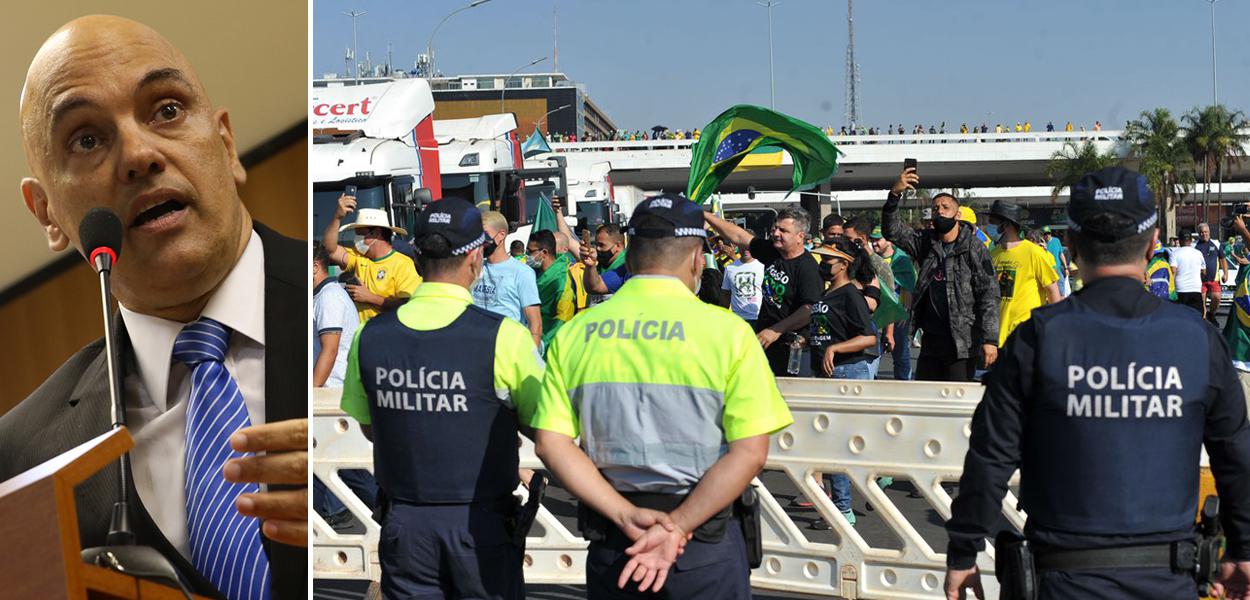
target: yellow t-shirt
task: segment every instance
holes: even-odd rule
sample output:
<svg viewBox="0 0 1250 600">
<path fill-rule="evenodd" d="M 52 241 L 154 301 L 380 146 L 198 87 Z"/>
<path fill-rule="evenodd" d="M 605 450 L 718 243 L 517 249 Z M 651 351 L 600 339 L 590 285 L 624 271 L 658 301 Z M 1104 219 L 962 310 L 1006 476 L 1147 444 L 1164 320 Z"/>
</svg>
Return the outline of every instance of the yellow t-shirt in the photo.
<svg viewBox="0 0 1250 600">
<path fill-rule="evenodd" d="M 1009 249 L 997 244 L 991 251 L 991 258 L 998 280 L 1001 298 L 999 347 L 1003 346 L 1007 338 L 1016 327 L 1030 318 L 1032 310 L 1043 305 L 1046 297 L 1046 288 L 1058 280 L 1052 255 L 1039 246 L 1026 240 L 1018 243 Z"/>
<path fill-rule="evenodd" d="M 347 257 L 344 270 L 355 274 L 362 284 L 372 292 L 386 298 L 397 297 L 406 299 L 410 297 L 422 281 L 411 258 L 393 250 L 379 259 L 369 259 L 360 254 L 353 248 L 344 247 Z M 355 303 L 362 323 L 379 314 L 380 310 L 372 305 Z"/>
</svg>

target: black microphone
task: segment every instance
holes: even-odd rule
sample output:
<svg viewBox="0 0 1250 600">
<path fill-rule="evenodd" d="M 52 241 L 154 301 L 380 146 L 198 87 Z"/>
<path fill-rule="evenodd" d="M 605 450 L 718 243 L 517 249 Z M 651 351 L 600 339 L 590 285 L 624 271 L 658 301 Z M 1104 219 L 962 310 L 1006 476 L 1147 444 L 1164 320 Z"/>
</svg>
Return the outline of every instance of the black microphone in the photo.
<svg viewBox="0 0 1250 600">
<path fill-rule="evenodd" d="M 114 314 L 111 308 L 112 301 L 110 275 L 120 256 L 123 234 L 123 227 L 117 215 L 107 208 L 97 207 L 89 210 L 78 226 L 82 252 L 99 276 L 104 324 L 104 333 L 110 396 L 112 428 L 126 426 L 120 359 L 114 333 Z M 104 547 L 83 549 L 82 556 L 84 561 L 135 576 L 161 580 L 179 587 L 186 597 L 190 598 L 189 592 L 168 560 L 153 548 L 135 545 L 136 537 L 131 529 L 128 497 L 133 478 L 129 452 L 122 454 L 119 460 L 118 500 L 114 506 Z"/>
</svg>

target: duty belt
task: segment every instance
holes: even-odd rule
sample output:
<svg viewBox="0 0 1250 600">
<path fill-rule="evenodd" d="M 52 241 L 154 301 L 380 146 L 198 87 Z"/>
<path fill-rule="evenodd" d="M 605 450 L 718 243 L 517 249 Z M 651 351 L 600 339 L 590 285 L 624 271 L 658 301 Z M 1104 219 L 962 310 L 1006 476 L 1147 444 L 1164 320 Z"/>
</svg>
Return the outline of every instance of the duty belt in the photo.
<svg viewBox="0 0 1250 600">
<path fill-rule="evenodd" d="M 1051 549 L 1035 548 L 1035 565 L 1038 571 L 1071 571 L 1122 568 L 1169 568 L 1175 571 L 1189 573 L 1195 570 L 1198 560 L 1198 545 L 1192 541 L 1179 541 L 1171 543 L 1109 548 L 1072 550 L 1068 549 Z"/>
</svg>

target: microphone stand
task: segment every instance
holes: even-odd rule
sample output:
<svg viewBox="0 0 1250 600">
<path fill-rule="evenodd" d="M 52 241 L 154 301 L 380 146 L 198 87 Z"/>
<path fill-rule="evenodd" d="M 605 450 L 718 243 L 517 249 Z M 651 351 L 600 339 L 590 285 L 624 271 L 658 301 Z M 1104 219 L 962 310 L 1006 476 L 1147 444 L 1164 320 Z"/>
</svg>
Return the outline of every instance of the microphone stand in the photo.
<svg viewBox="0 0 1250 600">
<path fill-rule="evenodd" d="M 122 453 L 119 461 L 118 500 L 113 507 L 105 546 L 84 549 L 80 555 L 85 562 L 142 578 L 161 580 L 177 585 L 187 600 L 191 600 L 192 595 L 170 562 L 154 548 L 136 545 L 136 537 L 130 526 L 129 495 L 129 483 L 132 479 L 130 453 Z M 90 260 L 99 277 L 105 333 L 105 345 L 111 407 L 111 427 L 115 429 L 126 425 L 120 359 L 114 333 L 115 320 L 111 308 L 110 273 L 116 258 L 114 251 L 106 247 L 100 247 L 92 252 Z"/>
</svg>

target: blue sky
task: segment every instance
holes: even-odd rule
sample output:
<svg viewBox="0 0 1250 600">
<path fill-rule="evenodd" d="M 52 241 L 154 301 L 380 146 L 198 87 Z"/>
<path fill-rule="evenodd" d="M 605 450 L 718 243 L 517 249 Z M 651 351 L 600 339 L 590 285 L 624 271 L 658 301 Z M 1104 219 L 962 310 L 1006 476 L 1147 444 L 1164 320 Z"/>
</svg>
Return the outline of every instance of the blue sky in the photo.
<svg viewBox="0 0 1250 600">
<path fill-rule="evenodd" d="M 1210 7 L 1205 0 L 861 0 L 855 5 L 856 51 L 861 77 L 861 115 L 865 126 L 946 122 L 949 132 L 963 123 L 1031 121 L 1036 131 L 1049 120 L 1118 128 L 1142 111 L 1161 105 L 1177 114 L 1211 101 Z M 585 86 L 592 99 L 620 127 L 643 130 L 659 123 L 673 128 L 701 127 L 731 104 L 769 102 L 767 11 L 752 0 L 559 0 L 559 68 Z M 821 126 L 843 123 L 846 36 L 846 0 L 784 0 L 773 10 L 777 109 Z M 495 0 L 454 16 L 438 33 L 435 45 L 440 70 L 448 74 L 505 73 L 552 52 L 552 0 Z M 352 9 L 368 11 L 359 21 L 359 55 L 371 50 L 375 63 L 384 61 L 387 40 L 392 41 L 396 65 L 409 68 L 439 19 L 469 0 L 314 0 L 313 73 L 344 70 L 343 50 L 351 44 L 351 19 L 341 14 Z M 1250 44 L 1241 30 L 1250 20 L 1250 0 L 1221 0 L 1216 6 L 1220 101 L 1237 109 L 1250 110 Z M 550 58 L 530 71 L 553 70 Z"/>
</svg>

